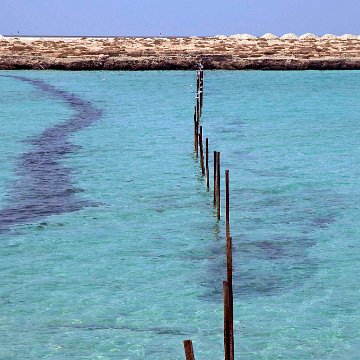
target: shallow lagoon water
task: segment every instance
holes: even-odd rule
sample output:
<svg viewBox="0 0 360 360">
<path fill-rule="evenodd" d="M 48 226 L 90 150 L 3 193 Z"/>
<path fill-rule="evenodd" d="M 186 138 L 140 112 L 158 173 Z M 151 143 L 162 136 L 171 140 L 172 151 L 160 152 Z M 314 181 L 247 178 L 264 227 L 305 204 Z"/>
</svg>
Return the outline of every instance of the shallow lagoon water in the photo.
<svg viewBox="0 0 360 360">
<path fill-rule="evenodd" d="M 0 359 L 134 359 L 183 358 L 182 339 L 193 338 L 197 358 L 222 359 L 222 281 L 225 275 L 224 223 L 216 223 L 212 206 L 212 194 L 208 193 L 193 156 L 193 115 L 195 74 L 191 72 L 17 72 L 0 73 L 40 80 L 66 93 L 71 93 L 100 111 L 102 116 L 81 129 L 74 129 L 67 139 L 71 145 L 58 158 L 57 170 L 65 171 L 67 190 L 61 199 L 82 205 L 78 208 L 12 225 L 0 233 Z M 235 339 L 237 359 L 357 359 L 360 334 L 359 292 L 357 282 L 360 252 L 358 244 L 359 228 L 359 109 L 358 99 L 360 72 L 244 72 L 206 71 L 205 75 L 204 134 L 209 137 L 210 149 L 222 151 L 222 169 L 231 169 L 231 224 L 234 246 Z M 1 91 L 0 212 L 10 206 L 21 208 L 25 198 L 16 194 L 30 190 L 36 174 L 29 174 L 22 159 L 36 150 L 36 141 L 45 130 L 69 121 L 77 113 L 65 100 L 17 78 L 0 77 Z M 49 182 L 46 196 L 55 183 Z"/>
</svg>

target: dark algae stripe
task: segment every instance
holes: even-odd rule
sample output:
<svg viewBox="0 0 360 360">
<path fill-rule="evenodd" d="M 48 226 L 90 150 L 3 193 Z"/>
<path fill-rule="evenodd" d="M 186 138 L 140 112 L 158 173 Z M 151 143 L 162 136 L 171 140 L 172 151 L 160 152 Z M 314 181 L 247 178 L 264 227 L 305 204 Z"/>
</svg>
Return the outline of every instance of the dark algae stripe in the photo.
<svg viewBox="0 0 360 360">
<path fill-rule="evenodd" d="M 65 155 L 75 152 L 79 148 L 69 142 L 69 136 L 75 132 L 86 128 L 101 118 L 102 111 L 89 102 L 75 95 L 55 87 L 41 80 L 18 76 L 4 75 L 30 84 L 41 92 L 51 96 L 57 100 L 62 101 L 74 111 L 73 115 L 66 121 L 44 130 L 39 136 L 27 141 L 32 144 L 32 149 L 21 156 L 17 170 L 19 178 L 14 184 L 8 195 L 8 205 L 0 210 L 0 231 L 8 230 L 10 226 L 30 223 L 41 220 L 51 215 L 75 211 L 91 204 L 79 198 L 77 194 L 78 190 L 74 187 L 71 177 L 71 170 L 62 165 L 60 161 Z"/>
</svg>

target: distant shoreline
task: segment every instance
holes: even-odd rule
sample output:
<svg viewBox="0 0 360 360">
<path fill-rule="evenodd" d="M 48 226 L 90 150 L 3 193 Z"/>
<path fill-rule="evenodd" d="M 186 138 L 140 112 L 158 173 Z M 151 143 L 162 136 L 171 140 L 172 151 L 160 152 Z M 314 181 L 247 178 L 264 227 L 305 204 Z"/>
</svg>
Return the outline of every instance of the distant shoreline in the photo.
<svg viewBox="0 0 360 360">
<path fill-rule="evenodd" d="M 360 70 L 360 39 L 352 35 L 337 37 L 330 36 L 322 38 L 311 37 L 311 34 L 303 35 L 300 39 L 289 36 L 285 38 L 272 38 L 269 33 L 268 38 L 261 38 L 247 37 L 243 35 L 237 36 L 195 37 L 64 37 L 0 36 L 0 70 L 44 70 L 48 69 L 59 70 L 194 70 L 201 63 L 205 69 L 238 70 Z"/>
<path fill-rule="evenodd" d="M 156 36 L 139 36 L 109 35 L 94 35 L 90 36 L 84 35 L 70 35 L 66 36 L 58 35 L 23 35 L 17 34 L 19 35 L 7 34 L 2 34 L 0 35 L 6 38 L 34 38 L 43 39 L 41 38 L 47 39 L 51 38 L 58 39 L 68 39 L 66 38 L 73 39 L 81 39 L 85 38 L 90 39 L 112 39 L 119 38 L 124 39 L 129 38 L 133 39 L 140 38 L 150 38 L 154 39 L 159 38 L 189 38 L 192 36 L 160 36 L 162 35 Z"/>
</svg>

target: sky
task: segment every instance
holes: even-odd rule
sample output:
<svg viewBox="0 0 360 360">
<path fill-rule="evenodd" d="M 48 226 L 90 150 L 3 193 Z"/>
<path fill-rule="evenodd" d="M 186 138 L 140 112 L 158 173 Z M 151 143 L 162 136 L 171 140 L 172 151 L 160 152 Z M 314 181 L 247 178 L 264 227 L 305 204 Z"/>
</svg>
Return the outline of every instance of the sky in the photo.
<svg viewBox="0 0 360 360">
<path fill-rule="evenodd" d="M 152 36 L 204 36 L 248 33 L 259 36 L 268 32 L 278 35 L 291 32 L 299 35 L 309 32 L 321 35 L 328 33 L 339 35 L 346 33 L 360 34 L 360 0 L 191 0 L 25 0 L 0 0 L 0 34 L 27 35 L 63 35 Z"/>
</svg>

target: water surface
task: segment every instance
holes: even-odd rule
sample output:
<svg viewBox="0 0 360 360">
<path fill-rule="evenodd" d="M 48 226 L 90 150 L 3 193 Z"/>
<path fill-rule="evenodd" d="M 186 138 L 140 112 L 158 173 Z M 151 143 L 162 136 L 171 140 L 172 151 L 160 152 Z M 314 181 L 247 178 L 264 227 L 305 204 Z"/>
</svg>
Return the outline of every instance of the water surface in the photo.
<svg viewBox="0 0 360 360">
<path fill-rule="evenodd" d="M 222 284 L 225 274 L 224 223 L 215 221 L 211 193 L 207 193 L 193 154 L 193 114 L 195 74 L 191 72 L 19 72 L 0 72 L 14 77 L 1 77 L 0 208 L 0 272 L 0 359 L 134 359 L 183 358 L 182 339 L 193 338 L 197 358 L 222 359 Z M 209 137 L 210 149 L 221 151 L 223 169 L 231 169 L 231 224 L 234 246 L 235 339 L 237 359 L 356 359 L 359 345 L 359 321 L 357 276 L 360 251 L 357 242 L 359 230 L 359 155 L 358 97 L 360 72 L 205 72 L 204 134 Z"/>
</svg>

